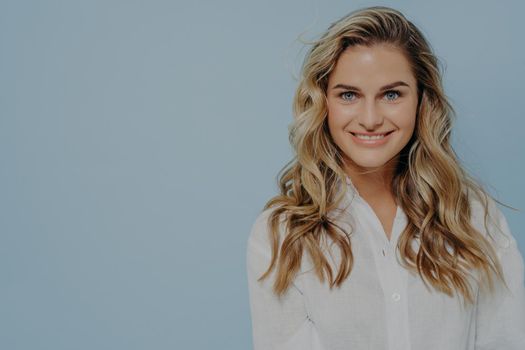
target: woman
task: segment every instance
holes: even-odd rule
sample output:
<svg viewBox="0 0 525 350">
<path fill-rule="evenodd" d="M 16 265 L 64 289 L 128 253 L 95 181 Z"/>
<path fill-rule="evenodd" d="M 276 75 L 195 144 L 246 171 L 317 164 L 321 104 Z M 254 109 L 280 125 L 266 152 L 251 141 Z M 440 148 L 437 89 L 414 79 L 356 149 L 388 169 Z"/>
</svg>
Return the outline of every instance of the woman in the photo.
<svg viewBox="0 0 525 350">
<path fill-rule="evenodd" d="M 523 258 L 504 216 L 487 193 L 461 166 L 450 144 L 451 122 L 454 112 L 444 93 L 437 60 L 423 34 L 399 12 L 391 8 L 376 6 L 355 11 L 330 26 L 327 31 L 312 47 L 304 61 L 301 78 L 294 100 L 294 121 L 290 129 L 290 139 L 296 152 L 295 160 L 286 166 L 279 179 L 281 193 L 267 203 L 253 225 L 247 244 L 247 266 L 254 350 L 362 349 L 489 350 L 525 350 L 525 298 Z"/>
</svg>

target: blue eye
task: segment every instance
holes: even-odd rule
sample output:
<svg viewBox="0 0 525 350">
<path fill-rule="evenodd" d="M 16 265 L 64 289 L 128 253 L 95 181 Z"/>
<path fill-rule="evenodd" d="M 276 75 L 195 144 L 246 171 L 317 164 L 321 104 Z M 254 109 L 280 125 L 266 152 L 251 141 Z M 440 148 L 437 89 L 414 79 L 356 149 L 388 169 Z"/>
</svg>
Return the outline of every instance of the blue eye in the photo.
<svg viewBox="0 0 525 350">
<path fill-rule="evenodd" d="M 387 100 L 390 101 L 394 101 L 401 96 L 401 93 L 397 90 L 387 90 L 384 95 L 387 96 Z M 351 98 L 355 95 L 355 93 L 351 91 L 347 91 L 345 92 L 344 92 L 339 95 L 343 100 L 347 101 L 351 101 L 355 98 Z M 346 96 L 350 95 L 350 97 Z"/>
<path fill-rule="evenodd" d="M 386 92 L 385 95 L 385 96 L 391 93 L 397 94 L 397 96 L 398 98 L 401 94 L 400 95 L 399 91 L 395 90 L 390 90 Z M 392 101 L 396 99 L 396 98 L 390 99 L 386 98 L 391 101 Z"/>
<path fill-rule="evenodd" d="M 354 94 L 353 92 L 350 91 L 344 92 L 339 95 L 344 99 L 342 100 L 349 100 L 343 97 L 347 94 Z"/>
</svg>

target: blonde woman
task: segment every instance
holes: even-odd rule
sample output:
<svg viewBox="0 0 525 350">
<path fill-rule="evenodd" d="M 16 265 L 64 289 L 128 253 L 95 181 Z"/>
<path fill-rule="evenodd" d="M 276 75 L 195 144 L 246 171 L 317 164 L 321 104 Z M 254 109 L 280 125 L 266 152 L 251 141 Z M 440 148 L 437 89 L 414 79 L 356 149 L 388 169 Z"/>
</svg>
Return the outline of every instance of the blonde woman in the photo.
<svg viewBox="0 0 525 350">
<path fill-rule="evenodd" d="M 452 119 L 455 114 L 444 93 L 437 59 L 423 34 L 397 10 L 376 6 L 355 11 L 336 22 L 313 44 L 304 61 L 301 78 L 294 99 L 294 120 L 290 127 L 290 139 L 297 156 L 282 171 L 279 178 L 280 194 L 269 200 L 253 224 L 247 245 L 247 267 L 254 350 L 362 350 L 366 349 L 415 350 L 525 350 L 525 298 L 523 258 L 504 216 L 491 196 L 463 169 L 450 144 Z"/>
</svg>

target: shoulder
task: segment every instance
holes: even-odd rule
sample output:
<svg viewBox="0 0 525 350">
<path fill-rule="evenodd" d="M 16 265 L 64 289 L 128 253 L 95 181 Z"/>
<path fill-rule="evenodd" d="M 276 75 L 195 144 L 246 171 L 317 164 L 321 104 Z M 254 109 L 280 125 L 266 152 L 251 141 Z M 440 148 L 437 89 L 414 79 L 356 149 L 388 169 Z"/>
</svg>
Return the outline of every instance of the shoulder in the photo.
<svg viewBox="0 0 525 350">
<path fill-rule="evenodd" d="M 248 248 L 261 247 L 268 249 L 271 247 L 271 239 L 270 241 L 271 233 L 270 231 L 271 227 L 271 216 L 276 209 L 275 207 L 265 209 L 258 213 L 251 226 L 247 241 Z M 283 215 L 280 215 L 278 229 L 281 240 L 282 241 L 285 223 L 284 222 Z"/>
<path fill-rule="evenodd" d="M 252 224 L 246 243 L 246 264 L 248 273 L 248 277 L 250 281 L 256 280 L 264 274 L 271 264 L 273 251 L 273 241 L 271 229 L 271 217 L 276 209 L 274 208 L 268 208 L 258 213 Z M 280 216 L 279 221 L 281 222 L 278 228 L 278 237 L 279 237 L 277 250 L 279 249 L 282 243 L 282 216 Z M 270 281 L 274 278 L 276 271 L 274 268 L 271 272 L 271 276 Z M 268 283 L 272 282 L 264 282 Z"/>
<path fill-rule="evenodd" d="M 498 206 L 496 201 L 491 197 L 487 195 L 486 197 L 487 205 L 486 210 L 485 208 L 483 200 L 475 196 L 470 199 L 471 215 L 471 224 L 481 233 L 499 248 L 507 248 L 512 244 L 516 244 L 515 239 L 510 230 L 505 216 L 502 211 Z"/>
</svg>

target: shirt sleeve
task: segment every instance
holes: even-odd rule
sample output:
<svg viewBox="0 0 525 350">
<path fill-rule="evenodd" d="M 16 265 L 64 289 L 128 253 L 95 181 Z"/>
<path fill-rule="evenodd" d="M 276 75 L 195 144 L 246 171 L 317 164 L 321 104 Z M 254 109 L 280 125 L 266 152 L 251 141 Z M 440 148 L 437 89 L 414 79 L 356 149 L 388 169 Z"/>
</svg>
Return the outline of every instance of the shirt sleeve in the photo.
<svg viewBox="0 0 525 350">
<path fill-rule="evenodd" d="M 495 246 L 502 268 L 505 279 L 509 288 L 508 291 L 499 279 L 494 279 L 497 284 L 495 295 L 490 295 L 488 288 L 485 293 L 480 289 L 477 302 L 476 331 L 476 350 L 525 350 L 525 296 L 524 273 L 524 262 L 523 257 L 518 248 L 516 240 L 510 230 L 506 219 L 500 209 L 494 205 L 494 210 L 495 224 L 499 229 L 495 228 L 491 235 L 495 237 Z"/>
<path fill-rule="evenodd" d="M 311 348 L 308 339 L 311 325 L 309 323 L 302 292 L 294 282 L 285 293 L 280 299 L 274 294 L 272 288 L 276 273 L 276 267 L 272 270 L 271 274 L 261 281 L 256 280 L 268 269 L 271 258 L 271 249 L 269 231 L 267 226 L 269 215 L 272 209 L 267 209 L 260 213 L 252 227 L 247 243 L 246 262 L 252 325 L 253 345 L 253 350 L 303 350 Z M 281 232 L 284 225 L 280 225 Z"/>
</svg>

